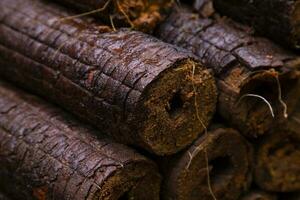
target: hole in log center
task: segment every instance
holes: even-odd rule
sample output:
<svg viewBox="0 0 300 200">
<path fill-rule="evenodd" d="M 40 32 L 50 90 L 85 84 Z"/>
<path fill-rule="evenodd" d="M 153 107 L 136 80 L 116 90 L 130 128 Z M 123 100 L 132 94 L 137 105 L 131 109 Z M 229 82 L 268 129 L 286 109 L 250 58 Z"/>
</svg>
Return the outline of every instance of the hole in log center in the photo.
<svg viewBox="0 0 300 200">
<path fill-rule="evenodd" d="M 183 107 L 184 102 L 183 102 L 180 91 L 179 91 L 175 93 L 174 93 L 169 101 L 167 107 L 166 105 L 166 110 L 171 118 L 174 118 L 179 114 Z"/>
<path fill-rule="evenodd" d="M 234 166 L 233 165 L 229 156 L 225 156 L 223 157 L 219 157 L 211 161 L 210 160 L 209 166 L 213 167 L 212 168 L 210 172 L 210 176 L 212 183 L 213 184 L 217 183 L 223 180 L 224 179 L 228 179 L 225 177 L 230 177 L 232 174 Z"/>
</svg>

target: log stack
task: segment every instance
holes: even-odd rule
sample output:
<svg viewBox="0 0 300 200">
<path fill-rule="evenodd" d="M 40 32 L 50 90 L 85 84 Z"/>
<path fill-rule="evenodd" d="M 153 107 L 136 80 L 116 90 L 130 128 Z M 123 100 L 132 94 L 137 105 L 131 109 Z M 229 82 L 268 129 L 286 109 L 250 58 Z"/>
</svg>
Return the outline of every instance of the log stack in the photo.
<svg viewBox="0 0 300 200">
<path fill-rule="evenodd" d="M 242 0 L 192 0 L 183 2 L 167 0 L 0 0 L 0 199 L 77 200 L 89 199 L 112 200 L 122 199 L 137 200 L 261 200 L 299 199 L 300 187 L 300 58 L 297 51 L 300 39 L 297 21 L 300 15 L 299 1 L 271 0 L 254 1 Z"/>
</svg>

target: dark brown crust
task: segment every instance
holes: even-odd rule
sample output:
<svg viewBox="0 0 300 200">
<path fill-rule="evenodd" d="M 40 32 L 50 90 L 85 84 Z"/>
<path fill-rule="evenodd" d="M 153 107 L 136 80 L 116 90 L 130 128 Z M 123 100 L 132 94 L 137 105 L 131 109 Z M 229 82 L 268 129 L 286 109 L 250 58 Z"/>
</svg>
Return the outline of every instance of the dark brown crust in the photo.
<svg viewBox="0 0 300 200">
<path fill-rule="evenodd" d="M 47 98 L 67 109 L 83 119 L 95 125 L 102 131 L 107 133 L 120 142 L 138 145 L 154 153 L 162 155 L 174 153 L 190 144 L 204 129 L 195 116 L 194 96 L 193 91 L 194 86 L 202 98 L 198 98 L 198 108 L 201 112 L 200 116 L 205 126 L 209 123 L 215 109 L 216 99 L 216 88 L 214 80 L 209 71 L 197 62 L 193 60 L 193 56 L 174 46 L 162 42 L 154 37 L 138 32 L 125 29 L 114 32 L 101 33 L 97 25 L 81 19 L 58 21 L 60 17 L 68 15 L 63 9 L 56 5 L 34 0 L 2 0 L 0 4 L 0 75 Z M 182 110 L 174 119 L 169 117 L 167 110 L 167 103 L 177 91 L 182 91 L 183 100 Z M 200 81 L 192 81 L 188 78 L 192 69 L 192 65 L 196 66 L 194 78 Z M 147 105 L 156 96 L 157 103 L 149 109 Z M 163 88 L 167 85 L 163 80 L 170 83 L 168 88 Z M 175 70 L 179 68 L 186 68 L 191 70 Z M 162 106 L 157 110 L 152 110 L 156 106 Z M 154 120 L 149 122 L 148 118 Z"/>
<path fill-rule="evenodd" d="M 257 147 L 256 159 L 255 172 L 255 180 L 257 184 L 262 188 L 269 191 L 278 192 L 294 192 L 300 190 L 300 133 L 299 128 L 300 122 L 298 118 L 300 112 L 292 115 L 287 123 L 278 128 L 273 130 L 272 135 L 262 138 Z"/>
<path fill-rule="evenodd" d="M 153 163 L 129 148 L 111 141 L 102 136 L 98 138 L 94 137 L 95 131 L 81 124 L 60 110 L 34 97 L 1 82 L 0 83 L 0 173 L 1 177 L 0 185 L 18 199 L 52 199 L 94 199 L 98 197 L 102 199 L 116 199 L 126 192 L 136 199 L 159 199 L 160 176 L 156 171 L 156 167 Z"/>
<path fill-rule="evenodd" d="M 299 75 L 296 70 L 300 65 L 300 59 L 293 54 L 282 49 L 266 39 L 251 36 L 248 28 L 235 23 L 229 20 L 223 19 L 200 18 L 197 14 L 193 14 L 187 9 L 178 9 L 178 11 L 173 13 L 158 29 L 157 33 L 158 37 L 169 43 L 175 44 L 189 50 L 198 56 L 205 65 L 210 67 L 214 70 L 219 88 L 220 93 L 218 110 L 224 118 L 246 135 L 251 137 L 260 135 L 265 133 L 269 130 L 276 124 L 285 120 L 283 113 L 282 104 L 280 104 L 278 96 L 278 84 L 275 77 L 278 77 L 281 87 L 283 99 L 287 105 L 290 114 L 293 110 L 299 95 L 297 84 Z M 275 115 L 275 119 L 271 115 L 268 106 L 261 100 L 249 97 L 241 99 L 244 94 L 252 93 L 260 95 L 266 98 L 272 105 Z"/>
<path fill-rule="evenodd" d="M 277 200 L 277 196 L 274 194 L 259 190 L 255 190 L 251 191 L 242 196 L 239 200 Z"/>
<path fill-rule="evenodd" d="M 112 23 L 117 27 L 129 27 L 133 26 L 132 28 L 145 32 L 152 32 L 156 25 L 164 19 L 166 15 L 169 11 L 173 4 L 171 0 L 150 0 L 152 1 L 144 0 L 54 0 L 59 3 L 63 3 L 69 7 L 76 8 L 82 12 L 86 12 L 93 11 L 99 9 L 106 8 L 94 14 L 99 17 L 100 20 L 104 20 L 108 24 Z M 110 17 L 112 18 L 113 22 L 110 21 Z"/>
<path fill-rule="evenodd" d="M 217 11 L 223 14 L 231 17 L 239 21 L 250 25 L 254 27 L 259 33 L 267 36 L 280 43 L 284 45 L 288 45 L 293 48 L 299 48 L 300 36 L 299 24 L 300 20 L 300 16 L 299 12 L 300 4 L 298 0 L 251 0 L 212 0 Z"/>
<path fill-rule="evenodd" d="M 252 179 L 252 168 L 253 154 L 252 147 L 236 130 L 225 128 L 217 128 L 208 132 L 208 137 L 203 136 L 196 141 L 195 141 L 193 145 L 182 153 L 172 157 L 166 158 L 160 162 L 164 177 L 164 180 L 162 190 L 162 197 L 167 200 L 172 199 L 182 200 L 211 199 L 211 195 L 208 190 L 208 185 L 207 181 L 204 148 L 206 146 L 208 154 L 211 182 L 212 188 L 217 199 L 237 199 L 240 194 L 248 189 Z"/>
</svg>

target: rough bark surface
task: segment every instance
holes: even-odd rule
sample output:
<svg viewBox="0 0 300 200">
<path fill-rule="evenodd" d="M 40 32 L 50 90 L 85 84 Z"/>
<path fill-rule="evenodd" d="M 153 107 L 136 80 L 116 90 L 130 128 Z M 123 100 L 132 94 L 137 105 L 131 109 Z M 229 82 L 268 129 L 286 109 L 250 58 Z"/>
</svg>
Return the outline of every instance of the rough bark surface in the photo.
<svg viewBox="0 0 300 200">
<path fill-rule="evenodd" d="M 104 137 L 94 138 L 95 131 L 79 123 L 60 110 L 34 97 L 1 82 L 0 87 L 0 186 L 6 188 L 9 193 L 17 199 L 79 199 L 119 199 L 122 195 L 124 198 L 145 199 L 159 199 L 160 178 L 154 163 L 125 146 L 115 143 Z"/>
<path fill-rule="evenodd" d="M 299 26 L 300 22 L 300 0 L 212 0 L 217 11 L 223 14 L 231 17 L 237 20 L 250 25 L 254 27 L 259 33 L 267 36 L 284 45 L 288 45 L 294 48 L 299 48 L 300 43 L 300 30 Z"/>
<path fill-rule="evenodd" d="M 276 194 L 269 193 L 264 191 L 258 190 L 255 190 L 251 191 L 247 193 L 240 198 L 240 200 L 278 200 L 277 196 L 276 195 Z"/>
<path fill-rule="evenodd" d="M 218 110 L 222 116 L 247 136 L 257 136 L 265 133 L 278 123 L 286 120 L 284 114 L 284 107 L 279 97 L 286 103 L 288 113 L 292 112 L 297 101 L 299 94 L 297 85 L 299 81 L 299 73 L 295 71 L 300 65 L 300 60 L 297 56 L 278 47 L 266 39 L 251 36 L 247 28 L 226 19 L 200 18 L 197 14 L 193 14 L 187 9 L 178 9 L 158 28 L 157 35 L 165 41 L 187 49 L 197 55 L 206 66 L 210 66 L 214 70 L 220 92 Z M 251 94 L 259 95 L 269 101 L 275 114 L 273 118 L 267 104 L 260 98 L 248 95 Z"/>
<path fill-rule="evenodd" d="M 297 128 L 296 132 L 291 129 L 289 123 L 273 131 L 272 135 L 266 137 L 261 140 L 256 148 L 257 149 L 255 161 L 255 181 L 257 185 L 264 189 L 268 191 L 279 192 L 294 192 L 300 190 L 300 134 L 299 127 L 300 123 L 298 122 Z"/>
<path fill-rule="evenodd" d="M 141 31 L 148 32 L 152 32 L 156 25 L 164 19 L 166 15 L 169 11 L 174 1 L 168 0 L 150 0 L 152 1 L 144 0 L 61 0 L 54 0 L 59 3 L 63 3 L 70 7 L 76 8 L 82 12 L 99 11 L 94 13 L 101 20 L 105 21 L 109 24 L 113 23 L 117 27 L 131 27 Z M 111 22 L 110 17 L 112 20 Z"/>
<path fill-rule="evenodd" d="M 59 21 L 60 17 L 68 15 L 63 9 L 56 5 L 36 0 L 1 0 L 0 5 L 0 75 L 49 99 L 64 107 L 83 119 L 95 125 L 102 131 L 108 133 L 115 139 L 122 143 L 134 144 L 160 155 L 175 153 L 193 142 L 208 124 L 214 112 L 217 97 L 214 78 L 209 71 L 192 58 L 193 56 L 174 46 L 165 43 L 151 36 L 138 32 L 125 29 L 114 32 L 101 33 L 103 29 L 87 20 L 77 19 L 65 21 Z M 199 123 L 199 117 L 203 124 Z M 198 116 L 196 110 L 199 110 Z"/>
<path fill-rule="evenodd" d="M 205 150 L 207 151 L 207 155 L 209 162 L 210 184 L 214 194 L 217 199 L 237 199 L 242 192 L 247 190 L 252 180 L 252 167 L 253 155 L 252 148 L 246 140 L 235 130 L 226 128 L 217 128 L 208 132 L 207 136 L 202 136 L 189 148 L 182 153 L 172 157 L 163 159 L 160 164 L 164 175 L 164 180 L 161 193 L 162 193 L 162 198 L 167 200 L 171 199 L 184 200 L 213 199 L 211 194 L 208 189 L 207 172 L 205 154 Z"/>
</svg>

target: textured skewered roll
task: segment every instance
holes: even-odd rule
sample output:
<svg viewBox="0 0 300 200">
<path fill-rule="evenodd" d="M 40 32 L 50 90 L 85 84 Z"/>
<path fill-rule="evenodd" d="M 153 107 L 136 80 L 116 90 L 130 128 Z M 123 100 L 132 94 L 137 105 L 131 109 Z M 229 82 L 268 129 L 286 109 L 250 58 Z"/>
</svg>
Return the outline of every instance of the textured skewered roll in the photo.
<svg viewBox="0 0 300 200">
<path fill-rule="evenodd" d="M 250 184 L 252 179 L 252 167 L 253 155 L 252 146 L 236 131 L 230 128 L 216 127 L 210 130 L 205 136 L 201 136 L 192 146 L 180 153 L 163 159 L 160 163 L 164 177 L 164 179 L 161 193 L 163 199 L 167 200 L 172 199 L 182 200 L 215 199 L 211 196 L 213 195 L 218 199 L 237 199 L 241 193 L 246 191 Z M 209 172 L 209 182 L 207 175 L 207 169 Z"/>
<path fill-rule="evenodd" d="M 77 17 L 84 15 L 93 14 L 101 20 L 105 21 L 107 24 L 111 24 L 117 27 L 129 27 L 145 32 L 152 32 L 155 27 L 162 21 L 170 10 L 174 2 L 170 0 L 150 0 L 152 1 L 144 0 L 51 0 L 53 1 L 57 1 L 58 3 L 62 3 L 71 8 L 75 8 L 84 13 L 83 13 L 65 18 L 66 19 Z"/>
<path fill-rule="evenodd" d="M 219 90 L 219 95 L 218 112 L 229 122 L 240 130 L 245 136 L 255 137 L 265 134 L 276 125 L 286 120 L 288 114 L 293 111 L 299 97 L 299 73 L 297 70 L 300 65 L 300 59 L 295 55 L 282 49 L 266 39 L 251 36 L 246 27 L 237 24 L 229 20 L 217 18 L 202 18 L 187 9 L 182 9 L 175 10 L 168 18 L 158 29 L 157 36 L 165 41 L 187 49 L 197 55 L 205 65 L 209 66 L 214 70 Z"/>
<path fill-rule="evenodd" d="M 17 199 L 99 199 L 103 200 L 124 198 L 133 199 L 159 199 L 160 183 L 160 176 L 154 163 L 124 145 L 118 144 L 104 137 L 94 137 L 95 131 L 85 126 L 55 107 L 31 95 L 25 93 L 0 81 L 0 188 L 6 188 L 7 193 Z"/>
<path fill-rule="evenodd" d="M 12 81 L 45 97 L 62 106 L 110 135 L 119 142 L 139 146 L 149 151 L 160 155 L 171 154 L 177 152 L 193 142 L 208 124 L 214 112 L 217 98 L 215 81 L 210 71 L 193 58 L 194 56 L 174 46 L 165 43 L 149 35 L 124 29 L 113 32 L 104 27 L 82 19 L 76 19 L 65 21 L 59 21 L 60 17 L 68 15 L 66 11 L 57 5 L 42 1 L 32 0 L 1 0 L 0 5 L 0 76 Z"/>
</svg>

